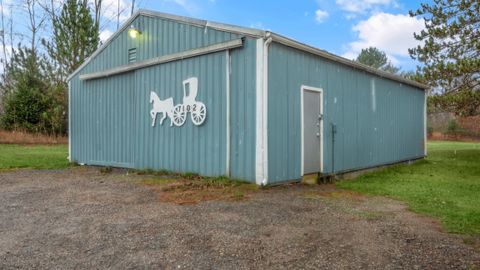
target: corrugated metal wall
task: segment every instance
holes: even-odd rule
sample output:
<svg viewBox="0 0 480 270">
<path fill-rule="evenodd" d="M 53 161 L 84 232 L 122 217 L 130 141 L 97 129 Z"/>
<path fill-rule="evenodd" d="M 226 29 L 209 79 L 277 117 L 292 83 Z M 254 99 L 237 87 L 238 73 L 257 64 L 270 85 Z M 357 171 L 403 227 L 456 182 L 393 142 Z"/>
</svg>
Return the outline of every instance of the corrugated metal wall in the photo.
<svg viewBox="0 0 480 270">
<path fill-rule="evenodd" d="M 332 142 L 331 123 L 337 124 L 334 164 L 336 172 L 365 168 L 388 163 L 421 157 L 424 153 L 424 125 L 423 112 L 425 95 L 422 90 L 376 76 L 276 43 L 272 43 L 269 52 L 268 135 L 269 183 L 293 180 L 301 178 L 301 132 L 300 89 L 302 84 L 314 87 L 324 88 L 324 146 L 323 153 L 324 173 L 332 172 Z"/>
<path fill-rule="evenodd" d="M 136 88 L 136 111 L 134 135 L 136 139 L 135 152 L 135 168 L 167 169 L 178 172 L 195 172 L 205 175 L 225 175 L 226 149 L 226 59 L 225 52 L 216 53 L 137 70 L 135 74 Z M 198 77 L 198 94 L 196 100 L 204 103 L 207 108 L 207 118 L 201 126 L 195 126 L 191 121 L 189 113 L 184 125 L 180 127 L 169 127 L 170 121 L 167 117 L 161 126 L 158 119 L 155 127 L 151 127 L 152 120 L 149 115 L 151 108 L 149 101 L 150 97 L 150 91 L 156 92 L 160 99 L 164 100 L 169 97 L 173 97 L 175 105 L 182 103 L 183 95 L 183 88 L 182 81 L 190 77 Z"/>
<path fill-rule="evenodd" d="M 241 37 L 238 35 L 197 26 L 189 25 L 157 17 L 150 17 L 141 15 L 131 23 L 143 32 L 135 39 L 129 38 L 127 30 L 120 34 L 79 73 L 83 74 L 103 70 L 127 64 L 128 62 L 128 48 L 137 48 L 137 61 L 144 60 L 151 58 L 206 46 L 221 42 L 232 40 Z"/>
<path fill-rule="evenodd" d="M 230 99 L 231 107 L 230 113 L 231 117 L 231 177 L 255 182 L 255 173 L 256 121 L 256 64 L 255 60 L 256 52 L 256 41 L 251 39 L 247 39 L 242 49 L 231 51 L 231 75 L 230 79 L 231 91 Z"/>
<path fill-rule="evenodd" d="M 134 128 L 134 89 L 134 73 L 127 73 L 122 76 L 118 76 L 86 82 L 81 84 L 81 90 L 79 81 L 76 79 L 72 85 L 71 98 L 73 102 L 71 104 L 71 128 L 70 137 L 72 144 L 72 160 L 82 163 L 102 165 L 109 165 L 123 167 L 133 167 L 133 148 L 134 140 L 132 132 Z"/>
<path fill-rule="evenodd" d="M 79 80 L 79 75 L 103 70 L 128 63 L 128 49 L 137 47 L 137 61 L 235 39 L 238 35 L 158 18 L 140 16 L 132 23 L 142 30 L 141 38 L 135 40 L 128 38 L 126 31 L 122 33 L 80 72 L 71 80 L 71 120 L 72 160 L 83 163 L 138 168 L 165 169 L 180 172 L 195 172 L 205 175 L 214 176 L 227 174 L 226 169 L 226 130 L 227 52 L 220 52 L 137 70 L 129 73 L 96 80 L 86 81 Z M 231 141 L 230 147 L 231 161 L 230 176 L 254 182 L 255 152 L 255 40 L 246 39 L 244 47 L 230 51 L 231 59 L 230 90 L 231 116 Z M 190 77 L 198 77 L 199 85 L 197 100 L 206 104 L 208 117 L 202 126 L 193 126 L 189 114 L 183 127 L 169 127 L 170 119 L 166 119 L 163 126 L 159 125 L 159 114 L 156 127 L 151 127 L 149 92 L 154 90 L 162 100 L 173 96 L 175 105 L 181 103 L 183 95 L 182 81 Z"/>
</svg>

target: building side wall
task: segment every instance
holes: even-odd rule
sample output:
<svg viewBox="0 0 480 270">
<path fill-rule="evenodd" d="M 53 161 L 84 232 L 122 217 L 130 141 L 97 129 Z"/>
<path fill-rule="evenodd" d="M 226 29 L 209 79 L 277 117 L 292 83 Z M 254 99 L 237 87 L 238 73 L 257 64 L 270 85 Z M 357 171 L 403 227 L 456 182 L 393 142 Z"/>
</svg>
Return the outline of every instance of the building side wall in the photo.
<svg viewBox="0 0 480 270">
<path fill-rule="evenodd" d="M 328 173 L 354 170 L 423 157 L 424 153 L 424 91 L 416 88 L 386 79 L 330 61 L 308 53 L 276 43 L 272 43 L 269 50 L 268 93 L 268 153 L 269 183 L 297 180 L 301 178 L 301 113 L 300 104 L 301 84 L 323 89 L 324 126 L 323 131 L 323 157 L 324 173 Z M 332 123 L 338 127 L 335 136 L 334 151 L 332 151 Z"/>
<path fill-rule="evenodd" d="M 81 81 L 79 75 L 103 70 L 127 64 L 128 48 L 137 47 L 137 61 L 213 44 L 239 38 L 238 35 L 161 19 L 140 16 L 132 23 L 142 30 L 141 39 L 135 40 L 128 38 L 126 31 L 120 35 L 71 80 L 71 161 L 88 164 L 160 170 L 164 169 L 179 172 L 194 172 L 208 176 L 229 175 L 234 178 L 251 181 L 255 181 L 255 40 L 245 39 L 244 46 L 229 51 L 229 55 L 224 51 L 140 69 L 131 72 L 100 79 Z M 169 117 L 160 125 L 161 113 L 157 117 L 156 126 L 152 127 L 150 113 L 152 106 L 150 102 L 150 91 L 156 92 L 161 100 L 172 97 L 175 105 L 181 103 L 183 98 L 182 81 L 190 77 L 197 77 L 199 82 L 197 100 L 205 103 L 207 110 L 207 120 L 200 126 L 194 126 L 188 113 L 186 123 L 181 127 L 170 127 Z M 229 103 L 230 109 L 230 143 L 227 145 L 227 107 Z M 227 64 L 231 71 L 229 75 L 230 87 L 227 87 Z M 230 103 L 227 102 L 227 92 L 230 88 Z M 227 171 L 227 163 L 230 159 L 230 171 Z M 226 156 L 229 151 L 230 158 Z"/>
</svg>

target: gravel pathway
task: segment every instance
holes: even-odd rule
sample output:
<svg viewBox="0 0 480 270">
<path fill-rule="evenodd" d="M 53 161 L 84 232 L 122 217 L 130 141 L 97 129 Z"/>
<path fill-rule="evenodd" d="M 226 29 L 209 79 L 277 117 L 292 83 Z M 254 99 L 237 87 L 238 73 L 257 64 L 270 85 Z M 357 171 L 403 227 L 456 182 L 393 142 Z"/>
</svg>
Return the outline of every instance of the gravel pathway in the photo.
<svg viewBox="0 0 480 270">
<path fill-rule="evenodd" d="M 463 238 L 443 232 L 436 221 L 411 213 L 400 202 L 378 197 L 367 197 L 336 190 L 334 186 L 311 186 L 293 185 L 266 189 L 241 202 L 210 201 L 192 205 L 180 205 L 160 202 L 159 195 L 151 189 L 131 181 L 140 176 L 125 175 L 119 172 L 103 175 L 97 169 L 79 167 L 58 171 L 44 171 L 24 170 L 0 173 L 0 269 L 103 269 L 107 268 L 120 269 L 152 268 L 161 269 L 427 269 L 480 269 L 480 251 L 463 243 Z"/>
</svg>

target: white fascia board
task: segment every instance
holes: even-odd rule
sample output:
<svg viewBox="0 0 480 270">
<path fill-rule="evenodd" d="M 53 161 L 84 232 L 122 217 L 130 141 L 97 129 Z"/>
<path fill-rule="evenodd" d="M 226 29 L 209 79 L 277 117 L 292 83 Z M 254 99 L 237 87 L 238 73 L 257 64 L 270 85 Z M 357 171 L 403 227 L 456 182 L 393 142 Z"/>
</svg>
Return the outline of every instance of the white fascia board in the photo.
<svg viewBox="0 0 480 270">
<path fill-rule="evenodd" d="M 161 12 L 141 9 L 139 12 L 142 15 L 152 17 L 156 17 L 169 20 L 180 22 L 201 27 L 206 27 L 221 31 L 248 36 L 253 38 L 257 38 L 265 36 L 265 31 L 257 29 L 216 22 L 198 19 L 193 18 L 184 16 L 180 16 Z"/>
</svg>

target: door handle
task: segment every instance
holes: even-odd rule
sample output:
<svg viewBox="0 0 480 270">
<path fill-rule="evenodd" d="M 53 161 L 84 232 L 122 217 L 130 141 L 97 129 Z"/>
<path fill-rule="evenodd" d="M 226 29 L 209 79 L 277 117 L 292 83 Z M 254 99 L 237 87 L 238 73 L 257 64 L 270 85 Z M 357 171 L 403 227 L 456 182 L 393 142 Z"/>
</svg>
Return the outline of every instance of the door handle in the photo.
<svg viewBox="0 0 480 270">
<path fill-rule="evenodd" d="M 320 133 L 316 133 L 316 136 L 319 137 L 320 137 Z"/>
</svg>

